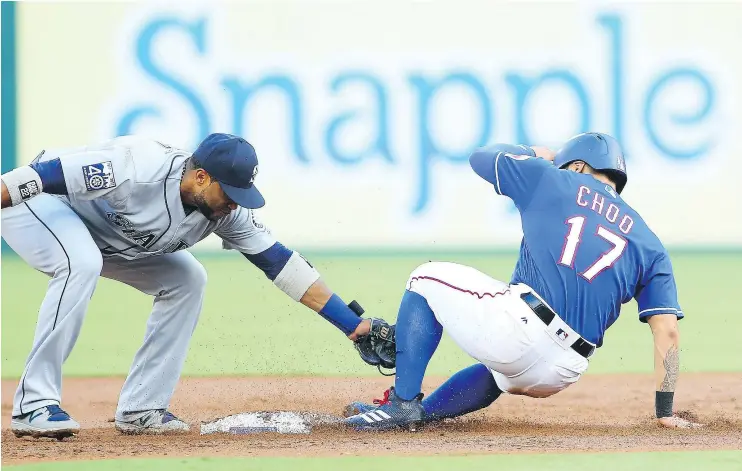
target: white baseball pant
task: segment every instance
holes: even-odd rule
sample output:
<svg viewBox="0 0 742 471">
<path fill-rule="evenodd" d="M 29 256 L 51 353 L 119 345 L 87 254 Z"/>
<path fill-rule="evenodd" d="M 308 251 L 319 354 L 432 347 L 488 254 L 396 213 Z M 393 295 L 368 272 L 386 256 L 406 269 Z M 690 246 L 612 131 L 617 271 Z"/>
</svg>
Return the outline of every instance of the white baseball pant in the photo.
<svg viewBox="0 0 742 471">
<path fill-rule="evenodd" d="M 510 285 L 496 280 L 471 267 L 449 262 L 431 262 L 422 265 L 413 271 L 407 283 L 407 289 L 424 297 L 443 328 L 459 347 L 473 358 L 490 368 L 499 388 L 507 393 L 540 397 L 548 397 L 575 383 L 588 368 L 588 360 L 569 347 L 579 335 L 558 316 L 547 326 L 519 296 L 529 291 L 543 301 L 531 288 L 523 284 Z M 568 342 L 555 334 L 560 328 L 568 334 Z"/>
</svg>

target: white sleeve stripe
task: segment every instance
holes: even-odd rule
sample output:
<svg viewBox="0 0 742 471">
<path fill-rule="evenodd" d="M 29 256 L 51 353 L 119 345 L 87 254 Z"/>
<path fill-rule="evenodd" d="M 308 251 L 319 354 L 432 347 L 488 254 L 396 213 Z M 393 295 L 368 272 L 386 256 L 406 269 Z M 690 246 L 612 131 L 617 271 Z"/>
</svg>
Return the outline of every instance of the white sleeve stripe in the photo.
<svg viewBox="0 0 742 471">
<path fill-rule="evenodd" d="M 500 190 L 500 185 L 498 171 L 498 162 L 502 152 L 498 152 L 495 158 L 494 167 L 495 165 L 495 177 L 496 183 L 495 188 L 497 193 L 501 195 L 502 195 L 501 188 Z"/>
<path fill-rule="evenodd" d="M 647 312 L 656 311 L 665 311 L 670 312 L 681 313 L 682 315 L 682 311 L 675 308 L 669 307 L 662 307 L 660 308 L 656 308 L 646 309 L 639 312 L 639 316 L 640 315 Z"/>
</svg>

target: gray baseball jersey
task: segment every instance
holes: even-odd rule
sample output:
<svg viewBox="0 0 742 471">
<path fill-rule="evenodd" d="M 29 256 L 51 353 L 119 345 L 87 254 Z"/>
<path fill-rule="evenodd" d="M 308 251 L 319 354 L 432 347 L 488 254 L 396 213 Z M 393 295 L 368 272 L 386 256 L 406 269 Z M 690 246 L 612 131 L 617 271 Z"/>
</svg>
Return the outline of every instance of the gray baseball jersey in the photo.
<svg viewBox="0 0 742 471">
<path fill-rule="evenodd" d="M 211 221 L 197 211 L 187 213 L 181 199 L 180 184 L 190 152 L 175 148 L 140 136 L 122 136 L 99 144 L 75 148 L 44 151 L 37 159 L 41 162 L 59 158 L 63 169 L 68 196 L 60 196 L 82 219 L 104 257 L 119 257 L 130 260 L 173 252 L 192 246 L 214 232 L 223 240 L 223 247 L 251 254 L 262 252 L 272 246 L 276 241 L 267 228 L 256 220 L 253 210 L 240 207 L 218 221 Z"/>
<path fill-rule="evenodd" d="M 29 265 L 51 277 L 41 308 L 33 346 L 14 397 L 13 415 L 17 416 L 61 401 L 62 364 L 74 347 L 90 300 L 100 276 L 124 283 L 155 297 L 143 344 L 137 352 L 121 392 L 116 414 L 117 420 L 124 420 L 126 412 L 167 408 L 178 380 L 201 309 L 205 290 L 206 274 L 200 263 L 184 248 L 192 246 L 213 232 L 222 237 L 224 247 L 250 254 L 262 253 L 276 242 L 268 230 L 255 220 L 251 209 L 239 208 L 217 221 L 210 221 L 196 210 L 188 211 L 181 202 L 180 183 L 189 153 L 145 138 L 126 136 L 91 146 L 45 151 L 36 160 L 47 161 L 59 158 L 64 180 L 58 175 L 49 180 L 49 191 L 67 189 L 67 196 L 43 193 L 20 204 L 2 210 L 3 239 Z"/>
</svg>

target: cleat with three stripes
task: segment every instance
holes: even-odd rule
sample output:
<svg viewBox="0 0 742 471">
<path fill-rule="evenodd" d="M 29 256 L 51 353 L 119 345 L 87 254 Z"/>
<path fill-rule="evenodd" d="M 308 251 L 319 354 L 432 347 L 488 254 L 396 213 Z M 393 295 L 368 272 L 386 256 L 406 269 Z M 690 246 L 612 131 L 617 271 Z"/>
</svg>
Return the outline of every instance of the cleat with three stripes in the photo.
<svg viewBox="0 0 742 471">
<path fill-rule="evenodd" d="M 378 407 L 350 417 L 343 421 L 346 425 L 358 431 L 378 431 L 400 429 L 411 431 L 417 431 L 423 423 L 425 414 L 422 404 L 423 393 L 421 393 L 411 400 L 405 400 L 397 396 L 393 387 L 389 391 L 388 398 Z"/>
</svg>

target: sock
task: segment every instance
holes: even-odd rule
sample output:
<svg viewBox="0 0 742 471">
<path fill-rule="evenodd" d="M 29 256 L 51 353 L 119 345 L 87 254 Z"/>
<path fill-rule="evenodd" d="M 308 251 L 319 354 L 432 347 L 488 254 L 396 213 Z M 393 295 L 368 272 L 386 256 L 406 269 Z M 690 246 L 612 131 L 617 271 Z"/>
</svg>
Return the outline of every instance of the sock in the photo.
<svg viewBox="0 0 742 471">
<path fill-rule="evenodd" d="M 498 387 L 489 369 L 484 364 L 475 364 L 456 373 L 422 402 L 426 414 L 431 418 L 448 418 L 460 416 L 486 407 L 493 403 L 502 393 Z"/>
<path fill-rule="evenodd" d="M 443 328 L 434 315 L 425 298 L 418 294 L 410 291 L 405 291 L 400 306 L 397 319 L 395 336 L 396 340 L 396 374 L 395 389 L 397 396 L 405 400 L 410 400 L 420 393 L 422 382 L 427 366 L 441 339 Z"/>
</svg>

